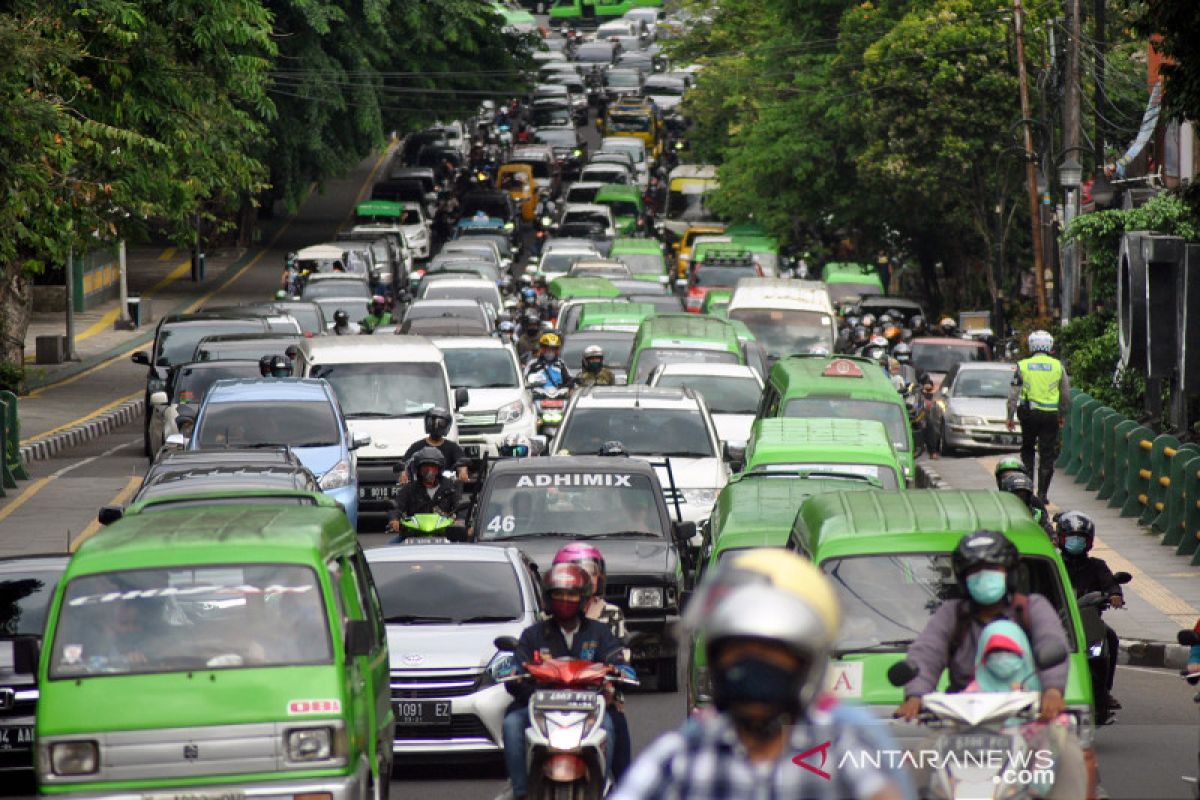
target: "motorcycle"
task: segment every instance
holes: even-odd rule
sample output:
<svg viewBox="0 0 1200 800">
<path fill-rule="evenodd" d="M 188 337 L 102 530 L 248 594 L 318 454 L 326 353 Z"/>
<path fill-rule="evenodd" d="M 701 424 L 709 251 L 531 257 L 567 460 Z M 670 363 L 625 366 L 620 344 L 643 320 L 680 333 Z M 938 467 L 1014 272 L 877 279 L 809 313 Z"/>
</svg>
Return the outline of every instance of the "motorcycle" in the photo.
<svg viewBox="0 0 1200 800">
<path fill-rule="evenodd" d="M 454 516 L 448 516 L 438 513 L 428 513 L 424 514 L 416 514 L 400 519 L 400 530 L 391 543 L 410 542 L 417 540 L 428 543 L 462 542 L 467 540 L 466 531 Z"/>
<path fill-rule="evenodd" d="M 1072 747 L 1062 726 L 1037 722 L 1040 692 L 1039 691 L 931 693 L 922 697 L 922 710 L 917 720 L 931 728 L 931 741 L 920 746 L 919 796 L 936 800 L 962 800 L 998 797 L 1015 800 L 1049 797 L 1057 789 L 1055 796 L 1084 796 L 1088 772 L 1077 744 Z M 1062 644 L 1040 648 L 1034 661 L 1043 669 L 1061 663 L 1068 655 Z M 905 686 L 919 671 L 908 661 L 900 661 L 888 671 L 888 679 L 894 686 Z"/>
<path fill-rule="evenodd" d="M 1109 694 L 1106 687 L 1108 674 L 1112 660 L 1118 655 L 1111 652 L 1107 636 L 1107 627 L 1101 619 L 1102 612 L 1110 608 L 1109 597 L 1098 590 L 1084 594 L 1076 599 L 1088 648 L 1088 662 L 1093 690 L 1093 703 L 1096 715 L 1095 725 L 1111 724 L 1117 720 L 1109 703 Z M 1123 585 L 1129 583 L 1132 578 L 1128 572 L 1118 572 L 1113 576 L 1116 583 Z"/>
<path fill-rule="evenodd" d="M 527 674 L 502 677 L 501 682 L 532 680 L 537 687 L 529 701 L 530 726 L 526 730 L 526 757 L 530 779 L 529 798 L 539 800 L 570 798 L 574 800 L 601 800 L 611 787 L 611 780 L 606 779 L 608 757 L 611 750 L 603 724 L 606 707 L 606 686 L 617 683 L 635 686 L 640 682 L 613 673 L 613 668 L 603 663 L 569 659 L 551 659 L 523 664 Z M 499 637 L 493 642 L 498 651 L 513 652 L 518 642 L 512 637 Z"/>
<path fill-rule="evenodd" d="M 530 388 L 534 408 L 538 418 L 538 433 L 551 439 L 563 421 L 564 411 L 571 392 L 568 386 L 549 386 L 544 372 L 538 371 L 530 374 L 527 379 L 527 384 Z"/>
</svg>

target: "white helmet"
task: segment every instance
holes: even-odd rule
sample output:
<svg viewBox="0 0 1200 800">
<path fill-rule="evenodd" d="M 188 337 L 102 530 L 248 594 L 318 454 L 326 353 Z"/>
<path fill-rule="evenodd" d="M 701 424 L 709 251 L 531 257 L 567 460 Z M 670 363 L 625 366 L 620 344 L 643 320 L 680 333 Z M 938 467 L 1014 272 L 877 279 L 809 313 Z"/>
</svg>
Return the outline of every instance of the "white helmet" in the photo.
<svg viewBox="0 0 1200 800">
<path fill-rule="evenodd" d="M 1052 335 L 1043 330 L 1036 330 L 1031 333 L 1028 338 L 1028 347 L 1031 352 L 1044 352 L 1048 353 L 1053 349 L 1054 341 Z"/>
</svg>

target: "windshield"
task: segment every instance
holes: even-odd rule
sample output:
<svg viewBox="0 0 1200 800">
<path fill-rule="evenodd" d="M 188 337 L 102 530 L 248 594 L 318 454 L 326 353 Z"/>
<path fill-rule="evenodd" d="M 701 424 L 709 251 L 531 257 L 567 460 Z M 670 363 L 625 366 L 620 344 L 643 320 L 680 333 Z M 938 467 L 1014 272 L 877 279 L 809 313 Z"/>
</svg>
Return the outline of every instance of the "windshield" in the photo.
<svg viewBox="0 0 1200 800">
<path fill-rule="evenodd" d="M 884 489 L 894 490 L 899 488 L 899 482 L 894 469 L 874 464 L 822 463 L 802 463 L 789 462 L 756 465 L 748 471 L 752 474 L 793 474 L 798 473 L 807 477 L 854 476 L 874 479 L 879 482 Z"/>
<path fill-rule="evenodd" d="M 350 322 L 355 322 L 364 318 L 369 311 L 364 298 L 331 297 L 333 298 L 320 298 L 314 301 L 322 310 L 323 315 L 329 324 L 333 320 L 337 311 L 345 311 Z"/>
<path fill-rule="evenodd" d="M 882 295 L 882 290 L 876 285 L 861 283 L 827 283 L 826 287 L 835 306 L 843 302 L 851 302 L 862 297 Z"/>
<path fill-rule="evenodd" d="M 559 454 L 585 455 L 598 453 L 607 442 L 620 441 L 630 455 L 705 458 L 714 457 L 713 445 L 699 410 L 682 410 L 643 408 L 577 408 L 567 417 L 565 429 L 559 440 L 557 448 Z"/>
<path fill-rule="evenodd" d="M 907 650 L 907 642 L 915 638 L 925 627 L 930 617 L 944 600 L 960 597 L 962 593 L 955 580 L 948 553 L 926 553 L 874 555 L 829 559 L 820 566 L 834 583 L 844 615 L 839 649 L 871 648 L 893 653 Z M 1023 556 L 1018 576 L 1019 591 L 1041 593 L 1056 609 L 1064 609 L 1065 600 L 1056 569 L 1047 558 Z M 1066 626 L 1070 649 L 1075 649 L 1073 624 Z"/>
<path fill-rule="evenodd" d="M 688 387 L 703 396 L 712 414 L 755 414 L 760 400 L 761 390 L 756 380 L 748 377 L 667 374 L 661 376 L 655 385 L 661 387 Z"/>
<path fill-rule="evenodd" d="M 370 417 L 418 417 L 434 406 L 449 407 L 440 365 L 432 362 L 383 362 L 315 365 L 309 377 L 326 379 L 331 384 L 347 419 Z"/>
<path fill-rule="evenodd" d="M 509 219 L 509 207 L 502 197 L 484 197 L 468 194 L 463 197 L 461 201 L 460 218 L 468 218 L 482 211 L 485 216 L 501 219 Z"/>
<path fill-rule="evenodd" d="M 814 396 L 792 399 L 786 402 L 782 416 L 792 418 L 838 418 L 875 420 L 883 423 L 895 449 L 901 451 L 909 451 L 907 414 L 899 399 L 896 403 L 882 401 L 855 399 L 842 396 Z"/>
<path fill-rule="evenodd" d="M 235 402 L 208 403 L 196 435 L 199 448 L 256 447 L 266 446 L 319 447 L 335 446 L 341 441 L 340 428 L 332 405 L 323 401 L 277 401 L 263 402 L 239 400 Z"/>
<path fill-rule="evenodd" d="M 635 217 L 639 214 L 639 209 L 636 202 L 623 200 L 607 200 L 602 202 L 610 208 L 614 216 Z"/>
<path fill-rule="evenodd" d="M 708 193 L 716 188 L 707 183 L 701 184 L 684 184 L 682 189 L 672 188 L 668 194 L 666 210 L 667 219 L 695 222 L 703 222 L 716 220 L 714 216 L 708 209 Z"/>
<path fill-rule="evenodd" d="M 833 327 L 829 316 L 821 312 L 811 311 L 740 308 L 729 312 L 729 318 L 744 323 L 769 356 L 776 358 L 808 351 L 814 344 L 833 349 Z"/>
<path fill-rule="evenodd" d="M 625 185 L 630 185 L 630 177 L 627 170 L 615 166 L 611 168 L 600 166 L 593 167 L 589 166 L 582 173 L 581 178 L 590 182 L 595 181 L 595 182 Z"/>
<path fill-rule="evenodd" d="M 582 259 L 598 257 L 596 253 L 563 252 L 553 253 L 543 255 L 540 265 L 540 271 L 554 273 L 566 273 L 575 262 Z"/>
<path fill-rule="evenodd" d="M 648 82 L 644 87 L 644 93 L 649 95 L 681 97 L 684 92 L 684 87 L 682 83 L 666 82 L 661 83 L 657 82 Z"/>
<path fill-rule="evenodd" d="M 625 369 L 628 365 L 635 336 L 634 331 L 626 335 L 607 335 L 603 338 L 593 338 L 584 333 L 570 335 L 565 339 L 561 356 L 563 360 L 569 367 L 581 364 L 583 351 L 589 346 L 598 345 L 603 349 L 605 366 L 611 369 Z"/>
<path fill-rule="evenodd" d="M 280 307 L 282 311 L 292 317 L 300 326 L 302 332 L 314 334 L 323 333 L 324 327 L 319 308 L 302 304 L 293 304 Z"/>
<path fill-rule="evenodd" d="M 612 256 L 629 267 L 631 274 L 638 275 L 652 275 L 657 276 L 665 273 L 665 263 L 663 258 L 660 254 L 642 253 L 629 253 Z"/>
<path fill-rule="evenodd" d="M 505 388 L 519 386 L 520 383 L 512 357 L 506 349 L 490 348 L 478 349 L 456 348 L 448 348 L 443 351 L 451 386 L 455 388 Z"/>
<path fill-rule="evenodd" d="M 647 132 L 651 131 L 651 122 L 648 116 L 640 115 L 620 114 L 614 113 L 609 116 L 605 124 L 607 130 L 611 132 L 631 132 L 636 133 Z"/>
<path fill-rule="evenodd" d="M 192 360 L 196 347 L 203 338 L 223 334 L 252 333 L 265 332 L 266 326 L 262 320 L 230 320 L 197 324 L 189 324 L 185 322 L 162 325 L 158 337 L 156 364 L 172 366 Z"/>
<path fill-rule="evenodd" d="M 177 369 L 172 378 L 173 387 L 170 392 L 172 402 L 182 404 L 200 404 L 213 384 L 218 380 L 240 378 L 258 378 L 262 374 L 257 364 L 247 364 L 232 367 L 226 366 L 204 368 L 191 366 Z"/>
<path fill-rule="evenodd" d="M 533 108 L 531 123 L 537 127 L 572 124 L 571 113 L 568 106 L 543 106 Z M 553 140 L 542 131 L 534 135 L 536 140 L 548 144 L 556 144 Z M 568 145 L 560 140 L 559 144 L 565 146 L 575 146 L 573 132 L 571 136 L 572 142 Z"/>
<path fill-rule="evenodd" d="M 981 348 L 969 344 L 962 346 L 943 344 L 934 344 L 913 342 L 912 347 L 912 361 L 919 371 L 938 373 L 946 373 L 957 363 L 968 362 L 985 361 L 984 353 Z"/>
<path fill-rule="evenodd" d="M 498 310 L 498 299 L 496 290 L 489 287 L 448 286 L 443 283 L 436 283 L 429 286 L 422 299 L 467 299 L 474 300 L 482 304 L 489 305 Z"/>
<path fill-rule="evenodd" d="M 693 274 L 690 285 L 702 287 L 734 287 L 741 278 L 748 278 L 759 277 L 759 273 L 755 267 L 751 265 L 742 267 L 732 267 L 709 265 L 701 265 Z"/>
<path fill-rule="evenodd" d="M 607 227 L 609 222 L 607 215 L 594 211 L 569 211 L 564 215 L 563 224 L 597 224 Z"/>
<path fill-rule="evenodd" d="M 650 478 L 645 475 L 615 472 L 593 473 L 573 473 L 553 472 L 553 465 L 548 462 L 544 473 L 499 476 L 493 480 L 480 517 L 479 538 L 484 541 L 504 539 L 532 534 L 569 534 L 571 538 L 581 539 L 619 532 L 645 533 L 661 538 L 662 532 L 659 499 Z"/>
<path fill-rule="evenodd" d="M 16 574 L 0 574 L 0 636 L 41 636 L 44 630 L 49 604 L 63 569 L 30 570 Z"/>
<path fill-rule="evenodd" d="M 668 363 L 687 363 L 691 364 L 702 363 L 740 364 L 739 354 L 723 350 L 715 350 L 696 348 L 652 348 L 643 350 L 638 360 L 637 373 L 630 383 L 643 383 L 658 365 Z"/>
<path fill-rule="evenodd" d="M 569 188 L 564 202 L 569 203 L 591 203 L 601 187 L 600 184 L 589 186 L 573 186 Z"/>
<path fill-rule="evenodd" d="M 578 146 L 578 141 L 577 134 L 572 130 L 560 130 L 556 131 L 548 130 L 539 130 L 535 135 L 536 139 L 541 142 L 555 147 L 568 148 L 574 148 Z"/>
<path fill-rule="evenodd" d="M 1009 369 L 997 369 L 993 370 L 973 369 L 966 371 L 960 372 L 954 383 L 952 395 L 956 397 L 961 397 L 995 399 L 1004 399 L 1008 397 L 1008 392 L 1014 376 L 1014 371 Z"/>
<path fill-rule="evenodd" d="M 302 299 L 310 301 L 321 298 L 339 297 L 343 298 L 361 295 L 365 301 L 371 296 L 369 287 L 363 281 L 352 279 L 340 280 L 315 281 L 307 283 L 302 290 Z"/>
<path fill-rule="evenodd" d="M 450 624 L 514 621 L 522 618 L 523 606 L 519 585 L 515 571 L 509 563 L 449 561 L 392 561 L 372 560 L 369 566 L 379 595 L 385 620 L 394 624 L 419 624 L 432 621 Z"/>
<path fill-rule="evenodd" d="M 533 176 L 537 179 L 547 179 L 552 177 L 552 163 L 541 159 L 530 159 L 528 160 L 512 162 L 529 165 L 532 170 Z"/>
<path fill-rule="evenodd" d="M 320 586 L 311 567 L 267 564 L 164 568 L 116 572 L 78 577 L 68 584 L 61 607 L 50 662 L 50 678 L 122 674 L 179 672 L 229 668 L 330 664 L 332 653 Z"/>
</svg>

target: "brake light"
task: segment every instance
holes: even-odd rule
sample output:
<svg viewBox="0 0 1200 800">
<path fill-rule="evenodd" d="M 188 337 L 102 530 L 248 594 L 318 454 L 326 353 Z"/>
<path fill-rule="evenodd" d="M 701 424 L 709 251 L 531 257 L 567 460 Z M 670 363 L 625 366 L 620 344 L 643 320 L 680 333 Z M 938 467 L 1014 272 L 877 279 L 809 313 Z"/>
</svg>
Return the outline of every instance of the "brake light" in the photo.
<svg viewBox="0 0 1200 800">
<path fill-rule="evenodd" d="M 686 307 L 689 312 L 697 312 L 701 310 L 704 299 L 704 291 L 693 287 L 689 292 L 686 298 Z"/>
</svg>

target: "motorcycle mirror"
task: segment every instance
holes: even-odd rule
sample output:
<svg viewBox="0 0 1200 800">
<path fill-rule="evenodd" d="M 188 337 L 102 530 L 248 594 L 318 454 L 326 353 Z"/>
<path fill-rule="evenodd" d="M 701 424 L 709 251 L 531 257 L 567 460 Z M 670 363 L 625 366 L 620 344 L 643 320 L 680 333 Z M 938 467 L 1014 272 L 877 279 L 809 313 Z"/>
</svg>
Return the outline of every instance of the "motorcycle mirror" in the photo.
<svg viewBox="0 0 1200 800">
<path fill-rule="evenodd" d="M 1066 647 L 1062 642 L 1053 641 L 1042 645 L 1035 650 L 1034 657 L 1035 664 L 1039 670 L 1047 669 L 1058 665 L 1066 661 L 1068 654 Z"/>
<path fill-rule="evenodd" d="M 1114 573 L 1113 577 L 1114 581 L 1119 584 L 1126 584 L 1131 582 L 1132 576 L 1127 572 L 1121 572 Z"/>
<path fill-rule="evenodd" d="M 519 641 L 515 637 L 509 636 L 499 636 L 492 641 L 497 650 L 505 652 L 515 652 Z"/>
<path fill-rule="evenodd" d="M 1187 646 L 1193 646 L 1200 643 L 1200 634 L 1197 634 L 1193 629 L 1186 629 L 1178 631 L 1177 640 L 1180 645 Z"/>
<path fill-rule="evenodd" d="M 906 660 L 902 660 L 892 665 L 887 672 L 887 676 L 890 683 L 895 686 L 900 687 L 904 686 L 920 674 L 918 668 L 910 662 Z"/>
</svg>

